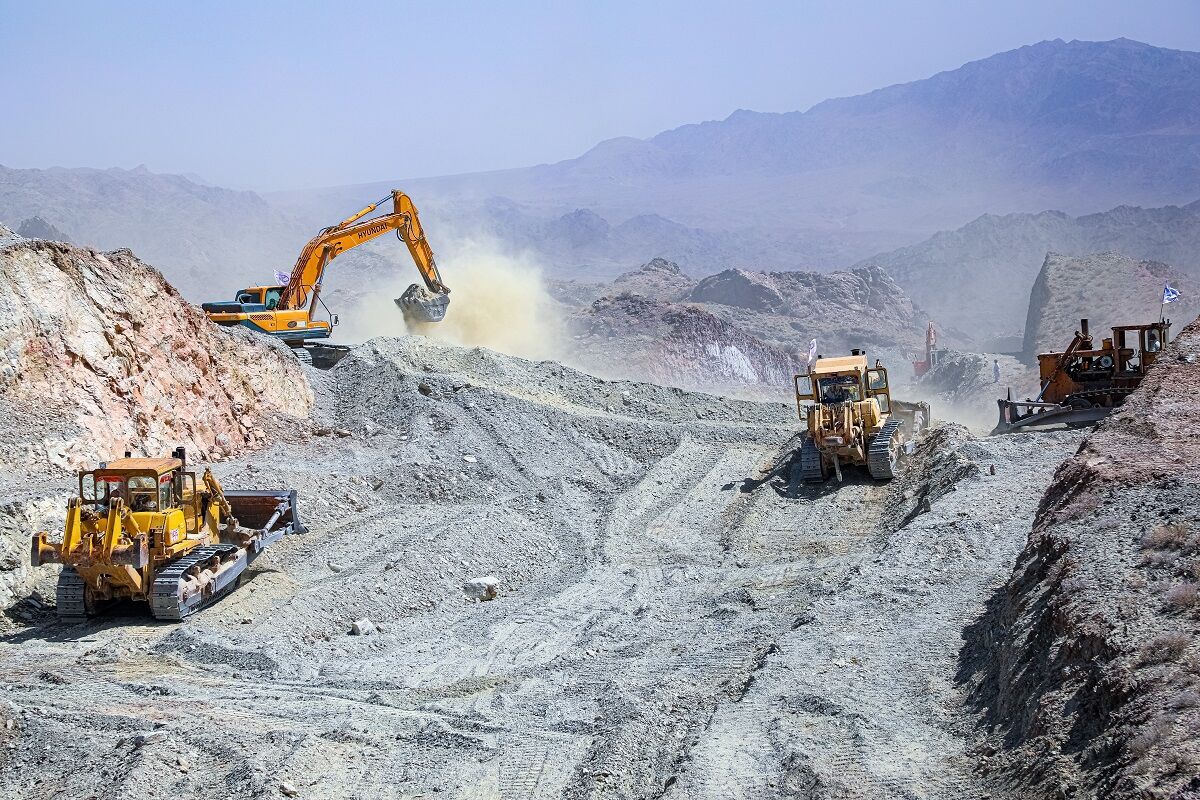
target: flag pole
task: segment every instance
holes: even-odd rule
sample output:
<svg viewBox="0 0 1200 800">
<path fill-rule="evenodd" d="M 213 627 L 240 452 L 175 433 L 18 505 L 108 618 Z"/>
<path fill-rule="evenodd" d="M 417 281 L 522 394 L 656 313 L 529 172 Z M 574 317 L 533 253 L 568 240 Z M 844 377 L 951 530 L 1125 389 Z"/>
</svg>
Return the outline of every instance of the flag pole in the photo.
<svg viewBox="0 0 1200 800">
<path fill-rule="evenodd" d="M 1162 297 L 1162 301 L 1160 304 L 1160 323 L 1165 322 L 1165 307 L 1167 292 L 1167 287 L 1169 286 L 1169 282 L 1165 282 Z"/>
</svg>

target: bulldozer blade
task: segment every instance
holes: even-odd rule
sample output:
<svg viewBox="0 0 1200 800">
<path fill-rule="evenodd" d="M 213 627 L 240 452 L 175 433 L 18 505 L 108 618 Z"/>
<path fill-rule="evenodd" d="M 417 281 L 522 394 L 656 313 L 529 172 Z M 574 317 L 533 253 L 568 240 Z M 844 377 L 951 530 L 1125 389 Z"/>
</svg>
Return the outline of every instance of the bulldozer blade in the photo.
<svg viewBox="0 0 1200 800">
<path fill-rule="evenodd" d="M 449 304 L 449 294 L 432 292 L 418 284 L 412 284 L 400 297 L 393 300 L 404 313 L 406 318 L 415 321 L 435 323 L 444 320 Z"/>
<path fill-rule="evenodd" d="M 281 528 L 290 533 L 304 533 L 308 530 L 300 521 L 297 505 L 297 492 L 291 489 L 280 490 L 256 490 L 226 491 L 225 495 L 241 527 L 256 530 L 273 530 Z"/>
</svg>

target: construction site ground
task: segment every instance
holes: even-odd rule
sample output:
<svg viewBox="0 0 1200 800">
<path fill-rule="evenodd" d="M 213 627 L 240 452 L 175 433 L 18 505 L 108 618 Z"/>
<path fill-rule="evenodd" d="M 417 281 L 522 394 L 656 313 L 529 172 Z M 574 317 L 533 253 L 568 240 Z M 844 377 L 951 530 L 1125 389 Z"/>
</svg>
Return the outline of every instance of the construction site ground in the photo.
<svg viewBox="0 0 1200 800">
<path fill-rule="evenodd" d="M 59 626 L 50 604 L 13 623 L 0 644 L 0 796 L 16 798 L 442 797 L 913 798 L 1008 797 L 973 770 L 974 727 L 954 680 L 964 627 L 980 616 L 985 600 L 1008 576 L 1054 468 L 1079 445 L 1079 433 L 1063 432 L 978 438 L 947 422 L 928 435 L 902 479 L 878 484 L 857 470 L 817 488 L 795 483 L 789 470 L 798 424 L 792 406 L 732 400 L 645 384 L 605 382 L 560 366 L 407 338 L 372 340 L 328 372 L 308 370 L 316 395 L 313 429 L 217 467 L 227 488 L 295 487 L 309 532 L 274 546 L 234 594 L 182 624 L 156 623 L 134 605 L 83 625 Z M 463 583 L 488 574 L 499 579 L 499 597 L 482 603 L 464 597 Z M 45 567 L 37 591 L 52 599 L 55 569 Z M 377 630 L 353 636 L 352 624 L 365 618 Z M 66 496 L 63 478 L 44 494 Z"/>
</svg>

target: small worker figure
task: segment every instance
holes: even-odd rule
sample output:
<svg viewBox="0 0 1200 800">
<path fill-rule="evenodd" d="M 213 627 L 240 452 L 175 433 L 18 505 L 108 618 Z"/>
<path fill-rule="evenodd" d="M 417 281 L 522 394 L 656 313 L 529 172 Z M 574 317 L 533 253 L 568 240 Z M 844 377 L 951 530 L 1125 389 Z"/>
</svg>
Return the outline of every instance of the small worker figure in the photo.
<svg viewBox="0 0 1200 800">
<path fill-rule="evenodd" d="M 998 363 L 998 359 L 994 359 L 993 364 L 993 368 L 994 384 L 998 384 L 1000 379 L 1000 368 Z"/>
</svg>

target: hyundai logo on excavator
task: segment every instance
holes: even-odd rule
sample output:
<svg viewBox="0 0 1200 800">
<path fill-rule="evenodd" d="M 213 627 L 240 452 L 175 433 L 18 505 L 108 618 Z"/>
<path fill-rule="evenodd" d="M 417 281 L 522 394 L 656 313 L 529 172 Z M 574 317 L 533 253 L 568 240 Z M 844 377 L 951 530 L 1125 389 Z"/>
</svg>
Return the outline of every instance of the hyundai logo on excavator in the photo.
<svg viewBox="0 0 1200 800">
<path fill-rule="evenodd" d="M 383 223 L 371 226 L 356 233 L 357 238 L 361 239 L 373 236 L 386 230 L 388 226 Z"/>
</svg>

